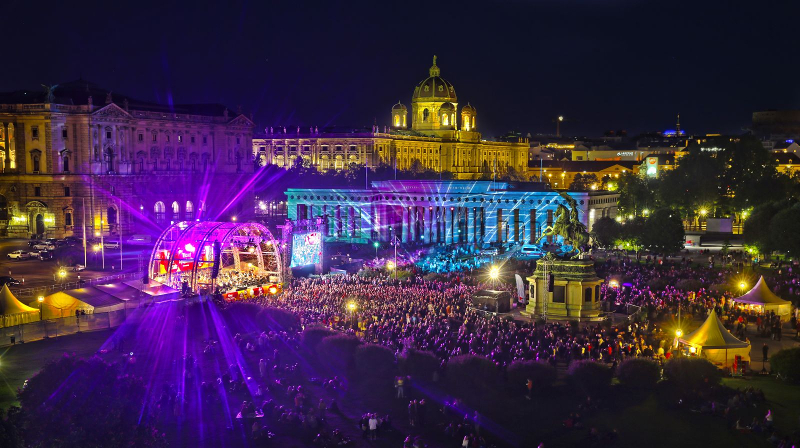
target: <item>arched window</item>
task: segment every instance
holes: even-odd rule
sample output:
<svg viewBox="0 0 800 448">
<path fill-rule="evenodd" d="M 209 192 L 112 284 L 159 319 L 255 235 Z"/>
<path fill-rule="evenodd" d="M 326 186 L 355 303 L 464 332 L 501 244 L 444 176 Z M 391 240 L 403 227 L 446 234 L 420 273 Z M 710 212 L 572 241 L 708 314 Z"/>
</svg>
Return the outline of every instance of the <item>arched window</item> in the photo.
<svg viewBox="0 0 800 448">
<path fill-rule="evenodd" d="M 63 172 L 68 173 L 70 170 L 69 160 L 69 156 L 65 155 L 63 157 L 62 168 L 63 166 Z"/>
<path fill-rule="evenodd" d="M 112 206 L 107 208 L 107 222 L 109 225 L 113 225 L 117 224 L 117 209 Z"/>
<path fill-rule="evenodd" d="M 423 122 L 426 122 L 428 119 L 429 114 L 429 110 L 427 108 L 423 110 L 422 115 Z"/>
<path fill-rule="evenodd" d="M 586 287 L 584 293 L 584 301 L 587 302 L 591 302 L 592 300 L 592 288 L 590 287 Z"/>
<path fill-rule="evenodd" d="M 446 126 L 449 125 L 449 115 L 445 113 L 446 114 L 442 114 L 442 125 Z"/>
<path fill-rule="evenodd" d="M 72 220 L 72 213 L 70 212 L 65 212 L 65 226 L 71 226 L 73 225 Z"/>
<path fill-rule="evenodd" d="M 159 201 L 155 203 L 154 207 L 155 219 L 156 223 L 161 224 L 164 222 L 165 218 L 165 206 L 163 202 Z"/>
<path fill-rule="evenodd" d="M 185 207 L 185 219 L 190 221 L 193 217 L 193 204 L 191 201 L 187 201 Z"/>
<path fill-rule="evenodd" d="M 40 158 L 39 154 L 38 154 L 33 153 L 31 157 L 32 159 L 32 171 L 38 173 L 40 170 Z"/>
<path fill-rule="evenodd" d="M 0 220 L 8 220 L 9 218 L 8 206 L 8 202 L 5 196 L 1 195 L 0 196 Z"/>
<path fill-rule="evenodd" d="M 400 117 L 399 115 L 395 115 L 395 127 L 400 127 Z"/>
<path fill-rule="evenodd" d="M 180 220 L 180 207 L 177 201 L 174 201 L 171 206 L 172 210 L 172 220 L 176 222 Z"/>
</svg>

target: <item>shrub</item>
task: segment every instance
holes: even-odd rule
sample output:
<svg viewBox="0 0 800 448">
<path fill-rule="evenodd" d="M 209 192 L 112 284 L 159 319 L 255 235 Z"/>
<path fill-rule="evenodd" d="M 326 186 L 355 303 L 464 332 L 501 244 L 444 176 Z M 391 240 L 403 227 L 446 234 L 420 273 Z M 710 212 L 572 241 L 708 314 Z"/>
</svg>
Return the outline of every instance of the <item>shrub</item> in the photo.
<svg viewBox="0 0 800 448">
<path fill-rule="evenodd" d="M 702 288 L 702 284 L 699 280 L 693 279 L 685 279 L 679 280 L 676 284 L 676 288 L 683 291 L 697 291 Z"/>
<path fill-rule="evenodd" d="M 421 351 L 414 349 L 405 349 L 398 361 L 401 372 L 405 375 L 410 375 L 412 378 L 423 381 L 431 381 L 435 371 L 439 368 L 440 362 L 438 358 L 434 353 L 427 351 Z"/>
<path fill-rule="evenodd" d="M 617 376 L 621 384 L 626 387 L 639 390 L 647 390 L 653 388 L 660 379 L 660 368 L 656 362 L 652 360 L 643 358 L 629 358 L 622 362 L 617 368 Z"/>
<path fill-rule="evenodd" d="M 326 337 L 317 345 L 316 351 L 320 361 L 327 365 L 337 373 L 346 373 L 347 369 L 352 365 L 355 351 L 362 342 L 356 337 L 351 335 L 339 334 Z"/>
<path fill-rule="evenodd" d="M 598 362 L 590 360 L 579 360 L 571 363 L 568 369 L 568 377 L 573 386 L 585 394 L 590 395 L 596 392 L 604 392 L 610 385 L 613 374 L 612 370 L 608 367 Z"/>
<path fill-rule="evenodd" d="M 525 390 L 528 378 L 533 381 L 533 390 L 538 393 L 544 390 L 551 388 L 557 377 L 556 369 L 548 363 L 536 361 L 524 361 L 518 360 L 511 363 L 507 371 L 509 383 L 513 391 Z"/>
<path fill-rule="evenodd" d="M 796 347 L 794 348 L 784 349 L 777 352 L 769 358 L 770 364 L 773 371 L 785 377 L 790 381 L 795 382 L 800 382 L 800 347 Z"/>
<path fill-rule="evenodd" d="M 327 337 L 335 334 L 335 332 L 325 326 L 319 325 L 312 325 L 305 328 L 301 335 L 301 342 L 303 346 L 308 352 L 312 354 L 316 353 L 316 349 L 323 339 Z"/>
<path fill-rule="evenodd" d="M 721 373 L 719 369 L 706 359 L 697 357 L 679 357 L 670 359 L 665 365 L 664 370 L 665 378 L 671 383 L 676 386 L 687 391 L 710 387 L 719 383 L 721 379 Z"/>
<path fill-rule="evenodd" d="M 491 387 L 497 383 L 498 375 L 498 369 L 495 363 L 489 359 L 481 356 L 473 355 L 461 355 L 450 359 L 447 365 L 447 369 L 446 384 L 449 391 L 454 395 L 463 399 L 474 397 L 479 398 L 487 392 L 494 389 Z"/>
<path fill-rule="evenodd" d="M 256 316 L 257 323 L 263 328 L 275 331 L 289 331 L 293 329 L 298 328 L 300 324 L 299 319 L 296 314 L 286 310 L 270 307 L 261 309 Z"/>
<path fill-rule="evenodd" d="M 661 278 L 653 278 L 647 282 L 648 287 L 652 290 L 655 291 L 659 291 L 664 290 L 669 283 L 669 281 L 665 279 Z"/>
<path fill-rule="evenodd" d="M 355 350 L 354 357 L 355 372 L 358 378 L 363 378 L 382 381 L 391 381 L 396 372 L 397 365 L 394 353 L 389 349 L 383 346 L 375 344 L 365 344 L 360 346 Z"/>
<path fill-rule="evenodd" d="M 730 292 L 731 288 L 726 284 L 712 284 L 709 289 L 713 292 Z"/>
</svg>

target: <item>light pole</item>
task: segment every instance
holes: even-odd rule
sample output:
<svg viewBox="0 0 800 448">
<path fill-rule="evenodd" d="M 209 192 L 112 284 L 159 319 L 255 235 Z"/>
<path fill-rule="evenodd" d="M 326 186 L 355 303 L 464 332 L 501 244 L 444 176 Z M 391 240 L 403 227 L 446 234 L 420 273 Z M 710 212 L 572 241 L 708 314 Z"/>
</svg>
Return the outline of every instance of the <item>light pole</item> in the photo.
<svg viewBox="0 0 800 448">
<path fill-rule="evenodd" d="M 42 326 L 44 332 L 46 333 L 46 326 L 44 325 L 43 318 L 43 314 L 42 309 L 44 298 L 43 296 L 39 296 L 38 299 L 40 315 L 40 322 Z M 45 334 L 44 338 L 47 338 L 47 335 Z"/>
<path fill-rule="evenodd" d="M 378 257 L 378 249 L 380 245 L 380 243 L 376 241 L 373 244 L 374 249 L 375 247 L 375 258 L 377 261 Z"/>
</svg>

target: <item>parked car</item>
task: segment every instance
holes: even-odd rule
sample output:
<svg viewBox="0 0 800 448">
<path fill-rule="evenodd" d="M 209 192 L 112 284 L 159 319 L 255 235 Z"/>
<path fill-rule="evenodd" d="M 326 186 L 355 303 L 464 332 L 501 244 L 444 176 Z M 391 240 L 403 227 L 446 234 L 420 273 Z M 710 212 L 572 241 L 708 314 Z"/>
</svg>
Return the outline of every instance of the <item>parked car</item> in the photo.
<svg viewBox="0 0 800 448">
<path fill-rule="evenodd" d="M 45 250 L 43 251 L 39 251 L 37 255 L 37 258 L 41 261 L 46 261 L 53 260 L 54 258 L 54 252 Z"/>
<path fill-rule="evenodd" d="M 85 270 L 86 267 L 83 265 L 81 264 L 77 264 L 72 267 L 72 271 L 75 272 L 79 272 Z"/>
<path fill-rule="evenodd" d="M 7 254 L 7 259 L 14 259 L 19 260 L 26 259 L 30 258 L 30 253 L 24 250 L 16 250 Z"/>
<path fill-rule="evenodd" d="M 28 243 L 27 243 L 30 248 L 33 248 L 35 245 L 42 244 L 42 241 L 33 239 L 31 240 L 29 240 Z"/>
<path fill-rule="evenodd" d="M 0 285 L 4 285 L 15 286 L 20 285 L 19 281 L 10 276 L 0 276 Z"/>
<path fill-rule="evenodd" d="M 120 247 L 120 243 L 117 241 L 105 241 L 104 244 L 105 249 L 119 249 Z"/>
<path fill-rule="evenodd" d="M 150 244 L 152 239 L 150 235 L 142 234 L 137 234 L 130 237 L 126 242 L 132 245 L 146 245 Z"/>
<path fill-rule="evenodd" d="M 81 244 L 81 239 L 77 237 L 72 236 L 68 236 L 63 239 L 63 240 L 65 244 L 70 246 L 77 245 Z"/>
<path fill-rule="evenodd" d="M 38 251 L 39 250 L 55 250 L 55 245 L 48 243 L 40 243 L 33 246 L 33 249 Z"/>
</svg>

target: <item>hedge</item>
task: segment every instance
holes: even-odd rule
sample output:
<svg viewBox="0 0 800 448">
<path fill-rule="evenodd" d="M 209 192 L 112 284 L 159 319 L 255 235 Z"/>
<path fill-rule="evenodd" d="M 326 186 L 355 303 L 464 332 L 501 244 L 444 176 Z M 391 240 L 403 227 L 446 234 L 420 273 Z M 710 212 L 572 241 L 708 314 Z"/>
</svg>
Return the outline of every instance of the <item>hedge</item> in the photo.
<svg viewBox="0 0 800 448">
<path fill-rule="evenodd" d="M 526 391 L 528 378 L 533 381 L 533 391 L 539 393 L 552 387 L 557 377 L 557 371 L 553 366 L 547 363 L 538 361 L 526 361 L 518 360 L 511 363 L 507 370 L 509 384 L 513 392 Z"/>
<path fill-rule="evenodd" d="M 438 370 L 440 364 L 440 360 L 434 353 L 427 351 L 422 351 L 414 349 L 405 349 L 398 360 L 398 363 L 402 374 L 410 376 L 416 380 L 425 381 L 431 381 L 433 377 L 434 372 Z"/>
<path fill-rule="evenodd" d="M 354 357 L 355 374 L 360 378 L 379 380 L 391 380 L 397 372 L 397 365 L 394 353 L 389 349 L 383 346 L 375 344 L 365 344 L 360 346 L 355 350 Z"/>
<path fill-rule="evenodd" d="M 312 354 L 316 353 L 316 349 L 323 339 L 327 337 L 335 334 L 335 332 L 328 328 L 322 325 L 312 325 L 305 328 L 301 335 L 301 342 L 303 346 L 308 352 Z"/>
<path fill-rule="evenodd" d="M 613 371 L 605 365 L 591 360 L 578 360 L 571 363 L 567 371 L 568 377 L 573 386 L 584 394 L 591 395 L 592 393 L 605 391 L 610 385 L 613 374 Z"/>
<path fill-rule="evenodd" d="M 629 358 L 622 362 L 617 368 L 617 377 L 622 385 L 629 388 L 639 390 L 645 390 L 652 389 L 660 379 L 661 375 L 660 368 L 656 362 L 652 360 L 643 358 Z"/>
<path fill-rule="evenodd" d="M 706 359 L 697 357 L 677 357 L 667 361 L 664 368 L 664 376 L 670 383 L 686 391 L 700 389 L 713 386 L 719 383 L 721 379 L 721 372 L 716 366 Z"/>
<path fill-rule="evenodd" d="M 789 381 L 796 382 L 800 382 L 800 347 L 796 347 L 794 348 L 784 349 L 777 352 L 769 358 L 770 365 L 773 372 L 778 373 Z"/>
<path fill-rule="evenodd" d="M 349 368 L 353 363 L 355 351 L 362 342 L 355 336 L 343 334 L 324 337 L 316 348 L 316 352 L 321 362 L 329 367 L 338 374 L 346 374 Z"/>
</svg>

